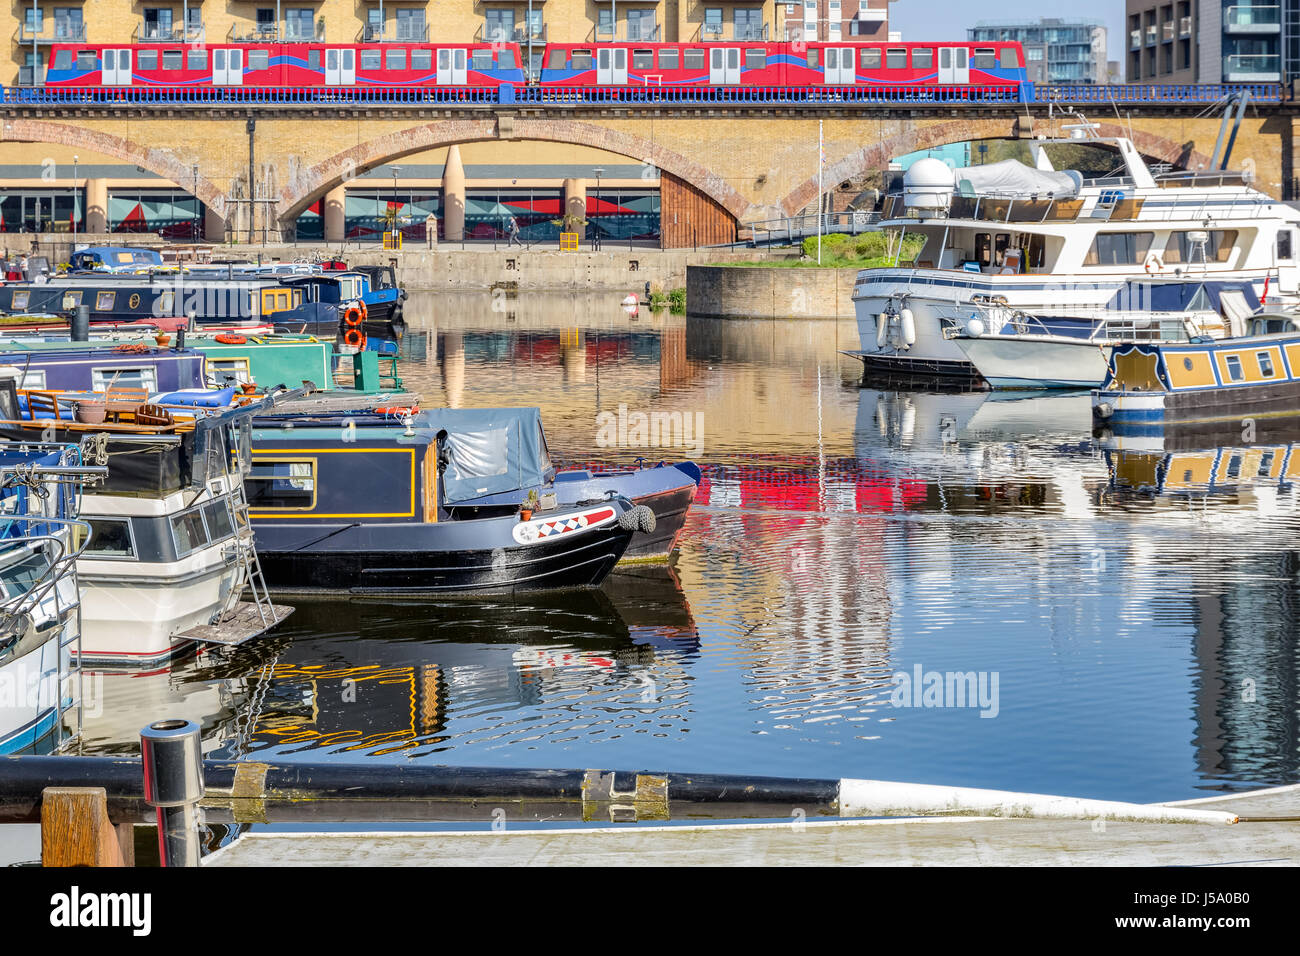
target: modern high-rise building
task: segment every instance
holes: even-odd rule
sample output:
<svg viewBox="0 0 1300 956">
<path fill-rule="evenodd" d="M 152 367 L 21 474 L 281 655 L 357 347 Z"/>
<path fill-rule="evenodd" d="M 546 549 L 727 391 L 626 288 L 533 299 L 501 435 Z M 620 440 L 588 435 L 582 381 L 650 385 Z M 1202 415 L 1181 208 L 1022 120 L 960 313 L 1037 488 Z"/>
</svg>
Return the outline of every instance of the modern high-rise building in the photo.
<svg viewBox="0 0 1300 956">
<path fill-rule="evenodd" d="M 1019 41 L 1024 48 L 1029 79 L 1034 82 L 1072 84 L 1105 84 L 1108 80 L 1107 31 L 1101 20 L 1043 18 L 1035 20 L 982 20 L 966 32 L 970 42 L 1001 41 Z"/>
<path fill-rule="evenodd" d="M 1213 0 L 1127 0 L 1127 81 L 1151 83 L 1285 82 L 1300 74 L 1300 0 L 1277 0 L 1259 3 Z"/>
</svg>

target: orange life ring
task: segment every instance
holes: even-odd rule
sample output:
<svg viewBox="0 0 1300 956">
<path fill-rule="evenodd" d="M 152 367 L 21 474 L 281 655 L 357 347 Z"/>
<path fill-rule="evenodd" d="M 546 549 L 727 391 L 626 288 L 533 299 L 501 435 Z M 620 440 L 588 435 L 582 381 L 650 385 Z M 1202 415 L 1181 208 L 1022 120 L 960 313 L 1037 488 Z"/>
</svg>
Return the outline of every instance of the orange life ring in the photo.
<svg viewBox="0 0 1300 956">
<path fill-rule="evenodd" d="M 245 344 L 247 340 L 246 336 L 229 333 L 223 333 L 215 336 L 215 341 L 224 344 Z"/>
<path fill-rule="evenodd" d="M 346 326 L 350 328 L 359 328 L 367 318 L 367 310 L 364 301 L 358 301 L 348 306 L 344 314 L 344 321 Z"/>
<path fill-rule="evenodd" d="M 344 343 L 350 347 L 359 348 L 364 348 L 366 341 L 366 337 L 359 327 L 352 326 L 346 329 L 344 336 Z"/>
</svg>

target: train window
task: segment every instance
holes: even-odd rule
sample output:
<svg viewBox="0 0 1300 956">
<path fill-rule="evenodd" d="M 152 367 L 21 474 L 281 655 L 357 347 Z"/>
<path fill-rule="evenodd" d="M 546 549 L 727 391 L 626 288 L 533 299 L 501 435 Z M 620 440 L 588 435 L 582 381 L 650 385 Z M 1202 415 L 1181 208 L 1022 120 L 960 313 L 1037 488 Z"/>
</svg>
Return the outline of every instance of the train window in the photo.
<svg viewBox="0 0 1300 956">
<path fill-rule="evenodd" d="M 386 69 L 391 70 L 406 70 L 406 50 L 388 50 L 386 53 Z"/>
<path fill-rule="evenodd" d="M 744 56 L 744 68 L 748 70 L 760 70 L 766 68 L 766 55 L 764 50 L 760 49 L 746 49 Z"/>
<path fill-rule="evenodd" d="M 912 67 L 916 69 L 928 69 L 933 68 L 933 61 L 934 53 L 933 49 L 925 48 L 914 48 L 912 51 Z"/>
<path fill-rule="evenodd" d="M 165 70 L 181 70 L 183 67 L 183 52 L 180 50 L 165 50 L 162 54 L 162 68 Z"/>
<path fill-rule="evenodd" d="M 809 69 L 820 69 L 820 49 L 808 49 L 806 57 L 806 64 Z"/>
<path fill-rule="evenodd" d="M 202 50 L 190 49 L 187 54 L 187 70 L 194 71 L 206 70 L 208 58 L 206 50 Z"/>
<path fill-rule="evenodd" d="M 493 59 L 492 52 L 489 48 L 488 50 L 476 50 L 472 52 L 471 59 L 471 68 L 477 71 L 490 71 L 493 67 Z"/>
<path fill-rule="evenodd" d="M 973 52 L 970 65 L 974 68 L 979 69 L 987 69 L 994 68 L 997 62 L 994 48 L 976 48 Z"/>
<path fill-rule="evenodd" d="M 686 49 L 683 54 L 683 65 L 685 69 L 703 69 L 705 64 L 705 51 L 702 49 Z"/>
<path fill-rule="evenodd" d="M 264 49 L 260 50 L 249 50 L 247 54 L 247 67 L 249 71 L 256 71 L 267 70 L 269 67 L 269 52 Z"/>
<path fill-rule="evenodd" d="M 654 69 L 654 50 L 633 50 L 631 66 L 635 69 Z"/>
<path fill-rule="evenodd" d="M 86 51 L 78 51 L 76 59 L 76 65 L 79 70 L 92 70 L 97 68 L 97 54 L 91 49 Z"/>
<path fill-rule="evenodd" d="M 428 50 L 411 50 L 411 66 L 412 70 L 428 70 L 432 68 L 432 51 Z"/>
<path fill-rule="evenodd" d="M 676 70 L 678 66 L 679 55 L 677 50 L 661 49 L 659 53 L 659 68 L 662 70 Z"/>
<path fill-rule="evenodd" d="M 999 64 L 1001 68 L 1018 68 L 1022 66 L 1018 50 L 1012 47 L 1002 49 Z"/>
<path fill-rule="evenodd" d="M 549 54 L 547 69 L 552 70 L 561 70 L 565 69 L 565 54 L 563 50 L 551 50 Z"/>
<path fill-rule="evenodd" d="M 907 50 L 904 48 L 891 48 L 886 51 L 886 67 L 890 69 L 904 69 L 907 65 Z"/>
<path fill-rule="evenodd" d="M 882 57 L 881 50 L 877 48 L 860 49 L 859 59 L 861 68 L 866 69 L 877 69 L 881 67 Z"/>
<path fill-rule="evenodd" d="M 381 69 L 381 52 L 377 50 L 361 50 L 359 54 L 359 66 L 361 70 L 372 71 Z"/>
<path fill-rule="evenodd" d="M 308 53 L 308 69 L 315 71 L 321 71 L 321 50 L 310 50 Z"/>
<path fill-rule="evenodd" d="M 513 49 L 501 50 L 498 54 L 498 69 L 516 69 L 517 65 Z"/>
<path fill-rule="evenodd" d="M 155 50 L 141 50 L 137 52 L 137 68 L 143 71 L 147 70 L 151 71 L 158 69 L 158 61 L 159 53 Z M 106 54 L 111 55 L 111 51 L 106 51 Z"/>
<path fill-rule="evenodd" d="M 55 53 L 53 60 L 53 69 L 60 70 L 67 70 L 71 68 L 72 64 L 72 60 L 71 51 L 65 50 L 60 50 Z"/>
</svg>

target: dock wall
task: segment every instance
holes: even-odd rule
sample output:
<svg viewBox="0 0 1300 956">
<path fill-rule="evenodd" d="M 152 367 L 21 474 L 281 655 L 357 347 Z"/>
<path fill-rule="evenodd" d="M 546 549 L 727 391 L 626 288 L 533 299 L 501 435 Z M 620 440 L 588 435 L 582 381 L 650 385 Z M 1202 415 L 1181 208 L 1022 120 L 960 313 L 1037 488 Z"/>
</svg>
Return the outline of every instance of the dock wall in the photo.
<svg viewBox="0 0 1300 956">
<path fill-rule="evenodd" d="M 686 270 L 687 314 L 710 318 L 763 318 L 852 319 L 854 315 L 852 295 L 857 268 L 831 269 L 795 268 L 736 267 L 690 264 Z"/>
</svg>

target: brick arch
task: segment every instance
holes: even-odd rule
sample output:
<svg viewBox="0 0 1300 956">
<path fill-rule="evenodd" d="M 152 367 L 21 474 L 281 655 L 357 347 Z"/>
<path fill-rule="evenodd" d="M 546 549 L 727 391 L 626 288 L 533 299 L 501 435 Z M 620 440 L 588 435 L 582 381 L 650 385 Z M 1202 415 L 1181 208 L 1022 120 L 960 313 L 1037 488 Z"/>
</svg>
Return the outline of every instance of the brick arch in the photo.
<svg viewBox="0 0 1300 956">
<path fill-rule="evenodd" d="M 192 166 L 165 150 L 147 147 L 123 137 L 66 123 L 18 118 L 5 118 L 0 126 L 0 141 L 34 143 L 45 143 L 85 149 L 135 165 L 173 182 L 181 189 L 194 189 L 200 202 L 224 218 L 227 212 L 227 198 L 225 193 L 202 174 L 201 166 L 196 186 Z"/>
<path fill-rule="evenodd" d="M 706 195 L 739 222 L 744 218 L 752 203 L 736 191 L 720 174 L 651 140 L 581 121 L 514 118 L 508 136 L 499 136 L 497 119 L 443 120 L 417 126 L 368 140 L 312 166 L 292 172 L 281 191 L 276 216 L 283 226 L 293 223 L 297 216 L 327 192 L 368 169 L 426 150 L 475 142 L 501 140 L 534 140 L 588 146 L 631 158 L 679 178 Z"/>
<path fill-rule="evenodd" d="M 960 120 L 938 124 L 911 125 L 902 132 L 859 149 L 825 168 L 824 184 L 839 184 L 867 172 L 883 170 L 892 158 L 912 152 L 972 140 L 1013 138 L 1015 131 L 1006 119 Z M 1128 137 L 1144 157 L 1186 168 L 1202 168 L 1208 166 L 1210 158 L 1187 145 L 1140 130 L 1100 122 L 1097 134 L 1103 137 Z M 796 215 L 817 199 L 817 179 L 812 177 L 799 185 L 781 200 L 780 206 L 787 215 Z"/>
</svg>

